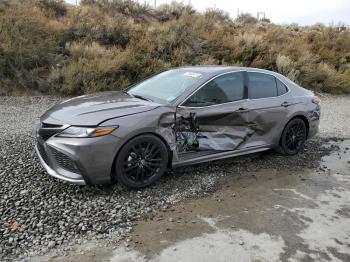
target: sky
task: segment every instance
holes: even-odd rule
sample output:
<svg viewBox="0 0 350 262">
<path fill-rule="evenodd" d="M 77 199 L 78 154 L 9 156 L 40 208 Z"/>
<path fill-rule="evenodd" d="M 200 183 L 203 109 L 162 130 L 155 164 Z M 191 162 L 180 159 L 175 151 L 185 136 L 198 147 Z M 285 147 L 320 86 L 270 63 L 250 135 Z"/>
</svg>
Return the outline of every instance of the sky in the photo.
<svg viewBox="0 0 350 262">
<path fill-rule="evenodd" d="M 343 23 L 350 25 L 350 0 L 238 0 L 184 0 L 182 1 L 186 4 L 190 2 L 196 10 L 203 11 L 207 8 L 211 8 L 215 7 L 223 10 L 229 13 L 232 18 L 236 18 L 238 9 L 244 13 L 250 13 L 256 16 L 258 12 L 264 12 L 267 18 L 269 18 L 273 23 L 284 24 L 297 23 L 301 25 L 310 25 L 319 22 L 326 24 L 324 25 Z M 155 0 L 137 0 L 141 3 L 147 2 L 153 6 L 154 6 Z M 173 0 L 156 0 L 157 4 L 169 3 Z M 65 0 L 74 4 L 76 0 Z"/>
</svg>

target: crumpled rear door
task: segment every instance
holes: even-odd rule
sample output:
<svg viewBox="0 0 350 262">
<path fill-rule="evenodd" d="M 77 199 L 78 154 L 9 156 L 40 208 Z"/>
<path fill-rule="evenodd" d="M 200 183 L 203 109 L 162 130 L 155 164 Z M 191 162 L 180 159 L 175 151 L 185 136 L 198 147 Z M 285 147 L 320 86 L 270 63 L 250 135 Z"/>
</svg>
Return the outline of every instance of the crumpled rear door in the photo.
<svg viewBox="0 0 350 262">
<path fill-rule="evenodd" d="M 245 106 L 249 111 L 249 120 L 251 128 L 254 129 L 254 133 L 246 146 L 253 147 L 267 145 L 274 145 L 279 143 L 280 136 L 289 117 L 289 113 L 293 111 L 294 104 L 291 100 L 291 97 L 286 93 L 287 89 L 283 83 L 271 75 L 258 72 L 248 72 L 247 75 L 248 99 Z M 282 88 L 284 89 L 282 93 Z"/>
</svg>

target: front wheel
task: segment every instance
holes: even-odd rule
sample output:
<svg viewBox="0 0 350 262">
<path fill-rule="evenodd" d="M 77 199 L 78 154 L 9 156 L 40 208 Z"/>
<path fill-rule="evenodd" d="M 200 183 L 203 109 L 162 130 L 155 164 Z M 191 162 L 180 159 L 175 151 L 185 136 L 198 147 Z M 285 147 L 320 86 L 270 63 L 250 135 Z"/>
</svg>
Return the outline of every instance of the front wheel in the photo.
<svg viewBox="0 0 350 262">
<path fill-rule="evenodd" d="M 294 155 L 301 151 L 303 147 L 306 140 L 307 132 L 306 126 L 304 121 L 303 120 L 299 118 L 295 118 L 290 121 L 286 126 L 282 134 L 281 140 L 280 143 L 280 149 L 281 153 L 288 155 Z"/>
<path fill-rule="evenodd" d="M 115 166 L 117 181 L 120 182 L 126 186 L 133 188 L 140 188 L 148 186 L 158 180 L 166 170 L 168 162 L 168 151 L 166 146 L 160 138 L 149 134 L 136 137 L 127 142 L 122 148 L 118 155 Z"/>
</svg>

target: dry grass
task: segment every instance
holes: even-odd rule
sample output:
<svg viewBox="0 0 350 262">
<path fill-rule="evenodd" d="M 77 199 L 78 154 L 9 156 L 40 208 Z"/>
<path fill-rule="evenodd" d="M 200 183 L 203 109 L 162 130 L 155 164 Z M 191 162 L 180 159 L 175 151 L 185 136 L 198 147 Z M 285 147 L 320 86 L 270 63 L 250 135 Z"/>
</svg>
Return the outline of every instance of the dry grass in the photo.
<svg viewBox="0 0 350 262">
<path fill-rule="evenodd" d="M 0 3 L 0 94 L 28 92 L 79 94 L 105 90 L 117 90 L 161 70 L 175 66 L 205 64 L 234 65 L 258 67 L 278 71 L 307 88 L 319 91 L 333 93 L 350 93 L 350 30 L 342 25 L 329 27 L 319 24 L 309 27 L 301 27 L 294 24 L 286 26 L 271 24 L 269 20 L 259 21 L 247 13 L 233 21 L 223 10 L 209 9 L 203 13 L 199 13 L 189 6 L 174 2 L 168 5 L 163 5 L 156 9 L 128 0 L 83 0 L 80 7 L 67 6 L 62 0 L 15 0 Z"/>
</svg>

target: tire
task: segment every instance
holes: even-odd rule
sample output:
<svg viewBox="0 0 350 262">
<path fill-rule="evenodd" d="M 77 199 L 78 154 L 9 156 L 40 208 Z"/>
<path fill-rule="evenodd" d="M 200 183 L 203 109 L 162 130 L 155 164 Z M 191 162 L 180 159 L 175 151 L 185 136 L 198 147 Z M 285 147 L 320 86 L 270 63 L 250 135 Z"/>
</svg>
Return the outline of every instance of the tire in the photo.
<svg viewBox="0 0 350 262">
<path fill-rule="evenodd" d="M 164 173 L 167 167 L 168 161 L 168 149 L 161 139 L 151 134 L 137 136 L 125 144 L 120 151 L 115 162 L 115 168 L 117 181 L 128 187 L 137 189 L 149 186 L 158 180 Z"/>
<path fill-rule="evenodd" d="M 278 152 L 279 152 L 286 155 L 294 155 L 300 152 L 303 148 L 306 140 L 307 134 L 307 130 L 305 122 L 302 119 L 298 118 L 294 118 L 287 124 L 283 131 L 280 142 L 280 147 L 279 145 Z"/>
</svg>

